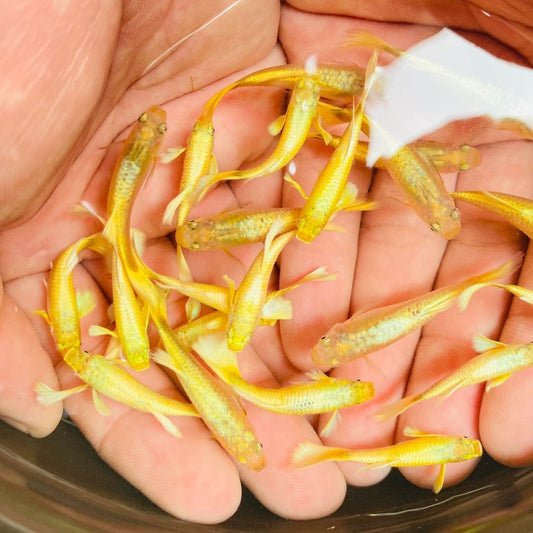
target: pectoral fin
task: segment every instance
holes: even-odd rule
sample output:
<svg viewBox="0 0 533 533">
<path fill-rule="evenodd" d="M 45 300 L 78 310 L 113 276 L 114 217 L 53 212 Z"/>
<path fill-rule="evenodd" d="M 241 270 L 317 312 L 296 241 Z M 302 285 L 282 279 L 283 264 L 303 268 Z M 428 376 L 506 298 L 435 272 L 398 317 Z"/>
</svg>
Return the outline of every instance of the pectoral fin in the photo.
<svg viewBox="0 0 533 533">
<path fill-rule="evenodd" d="M 92 389 L 92 392 L 93 402 L 97 411 L 102 415 L 104 416 L 108 416 L 111 414 L 111 410 L 109 408 L 102 399 L 98 393 L 95 389 Z"/>
<path fill-rule="evenodd" d="M 172 435 L 178 438 L 182 437 L 181 433 L 174 423 L 172 423 L 168 417 L 156 411 L 149 411 L 161 424 L 166 431 Z"/>
<path fill-rule="evenodd" d="M 446 464 L 444 462 L 441 466 L 433 487 L 433 493 L 438 494 L 441 490 L 443 486 L 446 468 Z"/>
<path fill-rule="evenodd" d="M 511 377 L 512 373 L 507 373 L 487 381 L 485 389 L 485 393 L 498 386 L 499 386 L 504 383 L 507 379 Z"/>
</svg>

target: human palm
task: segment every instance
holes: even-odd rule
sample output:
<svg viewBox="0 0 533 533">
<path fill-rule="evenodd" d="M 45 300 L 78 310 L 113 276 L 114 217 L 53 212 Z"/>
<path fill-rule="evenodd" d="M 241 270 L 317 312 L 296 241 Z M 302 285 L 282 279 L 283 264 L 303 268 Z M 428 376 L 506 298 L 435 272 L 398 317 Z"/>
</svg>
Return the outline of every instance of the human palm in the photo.
<svg viewBox="0 0 533 533">
<path fill-rule="evenodd" d="M 17 50 L 17 66 L 3 79 L 27 90 L 25 99 L 13 99 L 1 132 L 12 172 L 2 179 L 0 270 L 5 288 L 2 302 L 0 411 L 5 420 L 36 436 L 47 435 L 58 424 L 61 406 L 44 407 L 37 402 L 32 388 L 37 380 L 65 390 L 78 381 L 57 354 L 46 323 L 30 311 L 47 306 L 44 284 L 51 261 L 70 243 L 101 228 L 97 219 L 72 213 L 73 206 L 84 199 L 105 217 L 107 189 L 121 140 L 130 125 L 149 105 L 161 105 L 168 113 L 168 130 L 163 149 L 184 144 L 191 127 L 209 96 L 245 72 L 285 62 L 301 63 L 313 52 L 321 62 L 365 64 L 369 53 L 341 47 L 348 30 L 365 28 L 403 48 L 434 33 L 434 28 L 307 13 L 283 5 L 277 45 L 278 3 L 227 2 L 228 10 L 210 24 L 202 25 L 216 16 L 208 2 L 198 2 L 193 14 L 185 2 L 171 2 L 148 11 L 141 3 L 105 4 L 91 13 L 65 11 L 52 17 L 56 35 L 70 33 L 77 41 L 71 48 L 34 46 Z M 338 274 L 337 280 L 305 285 L 291 293 L 295 318 L 276 327 L 260 327 L 238 360 L 245 378 L 267 387 L 303 379 L 303 372 L 311 368 L 310 348 L 330 326 L 360 309 L 404 299 L 506 262 L 527 246 L 524 237 L 495 216 L 461 204 L 463 232 L 450 244 L 428 230 L 407 206 L 385 172 L 356 167 L 350 176 L 361 192 L 382 202 L 378 211 L 343 213 L 334 221 L 348 231 L 325 232 L 309 245 L 294 241 L 282 252 L 278 278 L 282 287 L 321 265 Z M 282 516 L 305 519 L 331 513 L 343 500 L 346 483 L 371 484 L 387 474 L 384 469 L 358 472 L 359 465 L 329 463 L 298 471 L 290 468 L 290 453 L 301 440 L 318 439 L 315 428 L 321 421 L 269 413 L 246 403 L 246 411 L 265 449 L 268 466 L 258 474 L 233 463 L 198 420 L 176 419 L 184 439 L 169 436 L 153 417 L 107 400 L 113 414 L 105 418 L 96 411 L 88 391 L 67 398 L 65 408 L 101 456 L 163 509 L 190 521 L 218 522 L 231 515 L 240 502 L 240 478 L 265 505 Z M 440 405 L 423 401 L 395 422 L 378 423 L 373 416 L 378 405 L 391 402 L 406 392 L 418 392 L 473 355 L 471 336 L 480 332 L 507 342 L 527 341 L 527 321 L 532 312 L 523 302 L 513 302 L 503 293 L 491 288 L 476 295 L 464 314 L 452 308 L 422 330 L 363 360 L 333 370 L 331 374 L 375 382 L 377 399 L 344 411 L 340 423 L 325 442 L 350 447 L 386 445 L 401 437 L 401 428 L 408 424 L 426 431 L 479 436 L 495 459 L 515 466 L 532 462 L 533 446 L 526 430 L 532 410 L 527 408 L 529 372 L 523 372 L 483 397 L 479 386 L 459 391 Z M 482 166 L 459 175 L 445 175 L 448 188 L 497 190 L 531 197 L 531 143 L 517 140 L 476 120 L 457 124 L 440 131 L 437 139 L 479 145 L 483 157 Z M 246 88 L 226 96 L 215 113 L 215 154 L 220 170 L 251 164 L 273 145 L 265 127 L 283 111 L 283 93 L 273 88 Z M 177 192 L 180 161 L 157 165 L 135 206 L 132 223 L 149 237 L 144 258 L 155 271 L 177 275 L 175 250 L 161 219 L 166 204 Z M 270 207 L 301 204 L 301 199 L 277 176 L 217 187 L 193 212 L 194 217 L 239 206 Z M 111 291 L 109 276 L 100 258 L 89 255 L 75 272 L 76 289 L 90 289 L 97 295 L 98 307 L 82 321 L 84 350 L 103 351 L 102 340 L 86 333 L 91 323 L 106 324 Z M 222 285 L 224 273 L 239 282 L 260 244 L 221 252 L 198 252 L 187 255 L 195 279 Z M 296 158 L 296 178 L 308 190 L 331 150 L 312 140 Z M 410 13 L 406 6 L 406 20 L 422 24 L 449 24 L 477 30 L 474 14 L 459 13 L 455 22 L 438 13 Z M 175 396 L 180 395 L 170 378 L 154 364 L 137 377 L 156 391 Z M 174 325 L 184 321 L 184 299 L 173 293 L 168 300 L 169 318 Z M 474 35 L 491 51 L 513 61 L 521 58 L 491 37 Z M 475 467 L 472 462 L 449 466 L 446 485 L 462 479 Z M 416 484 L 432 486 L 435 473 L 417 469 L 405 473 Z M 341 1 L 327 4 L 340 13 L 379 19 L 379 13 L 351 13 Z M 530 256 L 526 255 L 519 282 L 527 286 L 533 276 Z M 295 6 L 315 11 L 320 2 L 293 2 Z M 36 48 L 44 51 L 37 71 L 32 69 Z M 30 35 L 47 42 L 37 29 Z M 530 48 L 521 52 L 531 58 Z"/>
</svg>

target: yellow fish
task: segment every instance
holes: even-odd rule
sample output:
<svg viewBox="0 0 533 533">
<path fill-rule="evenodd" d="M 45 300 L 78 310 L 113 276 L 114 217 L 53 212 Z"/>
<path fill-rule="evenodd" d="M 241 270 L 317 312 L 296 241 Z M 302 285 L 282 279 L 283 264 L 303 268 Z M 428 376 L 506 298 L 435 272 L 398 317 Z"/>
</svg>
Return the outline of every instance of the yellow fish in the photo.
<svg viewBox="0 0 533 533">
<path fill-rule="evenodd" d="M 261 445 L 249 423 L 242 407 L 227 387 L 223 384 L 196 360 L 180 342 L 177 337 L 164 318 L 155 313 L 153 317 L 159 332 L 165 351 L 159 350 L 154 355 L 154 361 L 171 369 L 177 376 L 185 392 L 202 417 L 204 422 L 224 449 L 235 459 L 240 463 L 253 470 L 261 470 L 266 464 L 266 459 Z"/>
<path fill-rule="evenodd" d="M 332 378 L 319 371 L 309 372 L 310 382 L 293 384 L 279 388 L 264 388 L 248 382 L 243 378 L 238 367 L 236 354 L 227 348 L 223 334 L 207 332 L 195 340 L 192 344 L 193 349 L 201 356 L 223 381 L 230 385 L 237 394 L 254 404 L 264 409 L 278 413 L 299 415 L 317 414 L 334 411 L 331 423 L 327 424 L 326 431 L 322 431 L 323 436 L 334 427 L 336 410 L 362 403 L 373 398 L 374 394 L 373 384 L 369 382 L 354 381 Z"/>
<path fill-rule="evenodd" d="M 501 384 L 517 371 L 531 367 L 533 363 L 533 343 L 511 344 L 506 344 L 489 339 L 482 335 L 477 335 L 474 339 L 474 348 L 478 351 L 483 353 L 469 360 L 450 374 L 420 393 L 408 396 L 390 405 L 380 408 L 377 415 L 378 420 L 385 420 L 395 417 L 413 405 L 423 400 L 440 396 L 447 397 L 459 388 L 487 381 L 486 391 Z"/>
<path fill-rule="evenodd" d="M 357 109 L 353 110 L 352 119 L 342 136 L 339 143 L 324 168 L 320 173 L 306 202 L 302 209 L 298 220 L 296 236 L 300 241 L 309 243 L 321 232 L 331 217 L 344 191 L 355 156 L 355 152 L 360 135 L 363 116 L 363 108 L 369 86 L 365 88 Z M 377 60 L 377 52 L 370 59 L 365 79 L 370 80 L 375 69 Z"/>
<path fill-rule="evenodd" d="M 248 343 L 253 332 L 259 323 L 263 307 L 266 301 L 268 285 L 274 265 L 280 253 L 296 232 L 290 231 L 277 237 L 270 241 L 267 235 L 264 249 L 260 252 L 250 267 L 231 300 L 231 307 L 228 317 L 228 325 L 226 333 L 228 347 L 232 350 L 239 351 Z M 274 223 L 271 228 L 272 236 L 276 234 L 278 226 Z M 233 282 L 227 278 L 231 288 L 233 287 Z"/>
<path fill-rule="evenodd" d="M 76 293 L 74 286 L 72 273 L 79 261 L 79 253 L 86 248 L 91 248 L 101 253 L 107 251 L 107 243 L 100 233 L 80 239 L 65 249 L 52 264 L 48 285 L 48 312 L 41 310 L 33 311 L 45 319 L 50 326 L 55 340 L 58 351 L 62 356 L 71 349 L 81 349 L 81 339 L 80 318 L 86 315 L 96 306 L 95 296 L 90 292 Z"/>
<path fill-rule="evenodd" d="M 98 395 L 100 393 L 114 400 L 140 411 L 152 414 L 170 434 L 180 437 L 179 429 L 166 417 L 171 416 L 199 416 L 197 410 L 189 403 L 167 397 L 153 391 L 138 381 L 117 363 L 97 354 L 89 354 L 73 348 L 64 357 L 65 361 L 75 372 L 85 384 L 71 389 L 60 391 L 53 390 L 43 383 L 37 383 L 36 390 L 39 401 L 46 405 L 62 400 L 70 395 L 92 387 L 94 405 L 101 414 L 108 415 L 110 411 Z"/>
<path fill-rule="evenodd" d="M 459 191 L 451 193 L 452 197 L 488 210 L 501 216 L 529 237 L 533 239 L 533 200 L 515 195 L 497 192 L 479 191 Z"/>
<path fill-rule="evenodd" d="M 269 157 L 258 165 L 244 170 L 232 170 L 212 175 L 208 175 L 201 178 L 196 189 L 193 194 L 193 202 L 197 203 L 213 185 L 223 180 L 246 179 L 252 179 L 270 174 L 286 166 L 294 157 L 305 142 L 312 124 L 316 124 L 316 114 L 320 93 L 320 88 L 316 74 L 306 72 L 294 87 L 286 112 L 281 121 L 283 126 L 278 142 Z"/>
<path fill-rule="evenodd" d="M 326 335 L 322 337 L 312 350 L 312 360 L 318 366 L 336 366 L 357 358 L 388 345 L 422 326 L 438 314 L 449 308 L 464 290 L 472 285 L 497 279 L 511 273 L 517 266 L 518 261 L 514 260 L 486 273 L 438 289 L 406 301 L 372 309 L 364 312 L 355 314 L 345 322 L 337 324 L 330 329 Z"/>
<path fill-rule="evenodd" d="M 415 438 L 389 446 L 376 448 L 355 450 L 325 446 L 308 441 L 300 443 L 292 455 L 292 464 L 297 468 L 302 468 L 325 461 L 352 461 L 365 463 L 368 468 L 441 465 L 440 470 L 433 486 L 433 493 L 439 493 L 443 486 L 446 463 L 460 462 L 480 457 L 483 451 L 480 441 L 465 437 L 434 434 L 427 434 L 413 428 L 405 427 L 404 435 Z"/>
</svg>

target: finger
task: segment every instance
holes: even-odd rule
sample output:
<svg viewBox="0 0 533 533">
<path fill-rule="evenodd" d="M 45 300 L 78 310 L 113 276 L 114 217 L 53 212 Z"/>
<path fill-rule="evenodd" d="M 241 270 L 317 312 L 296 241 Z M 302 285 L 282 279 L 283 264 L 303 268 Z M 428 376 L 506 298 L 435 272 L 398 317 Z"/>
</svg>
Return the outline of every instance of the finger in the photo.
<svg viewBox="0 0 533 533">
<path fill-rule="evenodd" d="M 53 431 L 59 422 L 62 412 L 61 405 L 48 409 L 37 401 L 34 386 L 37 381 L 42 381 L 53 387 L 57 387 L 57 380 L 53 366 L 48 355 L 41 345 L 38 336 L 27 315 L 28 311 L 17 302 L 17 294 L 23 288 L 24 282 L 13 282 L 5 286 L 5 294 L 1 282 L 0 286 L 0 343 L 2 355 L 0 359 L 0 417 L 9 424 L 35 437 L 44 437 Z"/>
<path fill-rule="evenodd" d="M 424 327 L 411 372 L 406 394 L 414 394 L 422 391 L 473 357 L 472 338 L 478 332 L 492 338 L 498 337 L 508 309 L 509 295 L 494 289 L 487 289 L 476 294 L 465 311 L 460 313 L 455 306 L 444 312 Z M 522 235 L 498 216 L 461 204 L 463 228 L 458 238 L 448 245 L 438 276 L 437 285 L 442 286 L 491 269 L 512 259 L 523 249 L 524 241 Z M 458 390 L 440 403 L 440 399 L 427 400 L 415 405 L 400 417 L 397 435 L 399 439 L 405 425 L 414 426 L 431 433 L 440 433 L 478 437 L 478 417 L 481 395 L 481 386 L 470 386 Z M 459 175 L 458 184 L 459 189 L 468 190 L 479 188 L 519 193 L 531 187 L 524 175 L 519 176 L 512 172 L 512 180 L 502 180 L 510 154 L 516 155 L 516 142 L 479 147 L 482 151 L 482 166 Z M 465 478 L 475 468 L 476 460 L 448 466 L 444 485 L 454 484 Z M 421 486 L 430 486 L 434 479 L 421 469 L 407 469 L 404 473 L 408 479 Z M 512 275 L 503 282 L 511 282 Z"/>
<path fill-rule="evenodd" d="M 478 29 L 478 25 L 468 6 L 458 0 L 440 5 L 434 5 L 429 9 L 425 9 L 423 4 L 415 0 L 403 3 L 401 11 L 392 9 L 389 1 L 381 0 L 377 2 L 361 3 L 354 3 L 344 0 L 336 0 L 332 2 L 328 2 L 327 6 L 318 0 L 290 0 L 288 3 L 296 8 L 313 13 L 323 13 L 341 15 L 348 15 L 364 19 L 377 20 L 384 22 L 407 22 L 432 25 L 443 25 L 474 29 Z"/>
<path fill-rule="evenodd" d="M 530 437 L 529 424 L 531 417 L 529 390 L 533 379 L 532 370 L 525 370 L 515 374 L 500 386 L 492 389 L 483 395 L 480 415 L 479 428 L 483 444 L 487 452 L 499 462 L 512 466 L 522 466 L 533 462 L 533 443 Z M 533 189 L 530 178 L 530 170 L 533 159 L 533 152 L 529 143 L 514 143 L 506 148 L 507 157 L 497 170 L 501 171 L 506 168 L 506 179 L 499 182 L 498 189 L 504 191 L 509 190 L 516 194 L 529 198 L 533 197 Z M 502 342 L 509 343 L 531 342 L 530 324 L 532 313 L 532 307 L 519 299 L 514 298 L 500 338 Z M 529 247 L 518 281 L 521 286 L 533 288 L 533 277 L 531 247 Z M 513 164 L 509 166 L 511 152 Z"/>
</svg>

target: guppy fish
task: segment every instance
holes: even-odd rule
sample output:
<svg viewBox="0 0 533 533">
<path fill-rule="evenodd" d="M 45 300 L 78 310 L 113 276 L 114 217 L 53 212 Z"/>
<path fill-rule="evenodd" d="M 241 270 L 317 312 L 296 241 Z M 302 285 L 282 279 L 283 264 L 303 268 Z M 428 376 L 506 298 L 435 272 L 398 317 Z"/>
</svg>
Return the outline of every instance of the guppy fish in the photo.
<svg viewBox="0 0 533 533">
<path fill-rule="evenodd" d="M 320 89 L 316 74 L 306 72 L 294 87 L 283 121 L 284 125 L 277 144 L 271 154 L 261 163 L 246 170 L 232 170 L 212 175 L 207 175 L 201 178 L 196 189 L 192 194 L 194 203 L 198 202 L 212 186 L 222 180 L 245 179 L 251 179 L 270 174 L 286 166 L 294 157 L 304 143 L 312 125 L 316 123 L 316 111 L 320 95 Z"/>
<path fill-rule="evenodd" d="M 65 361 L 85 384 L 63 391 L 56 391 L 41 382 L 35 386 L 39 401 L 45 404 L 49 404 L 62 400 L 68 396 L 91 387 L 95 406 L 101 414 L 108 415 L 110 411 L 98 395 L 99 393 L 135 409 L 152 414 L 170 434 L 180 437 L 179 429 L 166 417 L 171 416 L 200 416 L 192 404 L 167 397 L 153 391 L 141 383 L 130 374 L 116 362 L 97 354 L 91 354 L 72 348 L 64 356 Z"/>
<path fill-rule="evenodd" d="M 309 243 L 321 232 L 331 217 L 346 185 L 355 156 L 355 152 L 360 135 L 363 116 L 363 109 L 369 86 L 366 85 L 357 108 L 353 108 L 353 115 L 338 144 L 327 163 L 320 173 L 301 211 L 297 226 L 296 238 L 303 242 Z M 370 80 L 377 64 L 377 53 L 374 53 L 368 64 L 366 75 L 366 80 Z"/>
<path fill-rule="evenodd" d="M 241 208 L 224 212 L 211 216 L 191 220 L 176 230 L 176 239 L 178 244 L 185 248 L 193 250 L 204 250 L 223 249 L 255 242 L 263 241 L 275 220 L 281 221 L 280 234 L 296 229 L 301 212 L 301 208 L 248 209 Z M 346 188 L 341 199 L 335 207 L 334 214 L 343 210 L 369 210 L 377 207 L 377 203 L 357 196 L 357 188 Z"/>
<path fill-rule="evenodd" d="M 86 315 L 96 306 L 95 296 L 89 292 L 79 293 L 75 291 L 72 274 L 74 269 L 79 262 L 79 253 L 86 248 L 90 248 L 100 253 L 105 253 L 108 249 L 108 243 L 100 233 L 78 240 L 61 252 L 52 265 L 48 285 L 48 312 L 41 310 L 33 311 L 45 319 L 51 328 L 59 354 L 63 356 L 71 349 L 81 349 L 81 337 L 80 318 Z"/>
<path fill-rule="evenodd" d="M 249 423 L 243 408 L 227 387 L 223 384 L 195 359 L 185 346 L 181 343 L 165 319 L 158 314 L 154 312 L 153 319 L 158 329 L 165 351 L 160 350 L 156 351 L 153 357 L 154 361 L 171 369 L 177 376 L 185 392 L 202 417 L 203 421 L 221 445 L 228 453 L 232 457 L 245 466 L 253 470 L 261 470 L 266 464 L 266 459 L 261 445 Z"/>
<path fill-rule="evenodd" d="M 461 200 L 473 205 L 486 209 L 503 217 L 530 238 L 533 238 L 533 200 L 515 195 L 497 192 L 479 191 L 459 191 L 451 193 L 453 198 Z"/>
<path fill-rule="evenodd" d="M 493 270 L 435 290 L 423 295 L 402 302 L 368 310 L 354 315 L 346 321 L 335 325 L 319 341 L 312 350 L 312 360 L 318 366 L 336 366 L 386 346 L 417 329 L 441 312 L 449 308 L 464 290 L 472 285 L 498 279 L 512 272 L 516 266 L 516 261 L 511 261 Z"/>
<path fill-rule="evenodd" d="M 403 430 L 405 435 L 416 438 L 398 443 L 390 446 L 368 449 L 353 450 L 320 445 L 310 441 L 300 443 L 292 455 L 292 464 L 297 468 L 302 468 L 325 461 L 354 461 L 368 464 L 365 468 L 397 467 L 441 465 L 440 470 L 433 486 L 433 493 L 439 493 L 443 486 L 444 482 L 446 463 L 461 462 L 481 456 L 483 451 L 480 441 L 464 437 L 447 435 L 427 434 L 415 429 L 407 427 Z"/>
<path fill-rule="evenodd" d="M 280 253 L 296 232 L 291 231 L 276 237 L 270 242 L 267 235 L 264 249 L 259 253 L 249 268 L 245 276 L 236 290 L 231 300 L 231 307 L 228 317 L 228 324 L 226 334 L 228 347 L 232 350 L 239 351 L 244 348 L 258 324 L 267 296 L 268 283 L 275 263 Z M 274 236 L 278 226 L 274 224 L 271 228 Z M 231 284 L 231 280 L 226 280 Z"/>
<path fill-rule="evenodd" d="M 250 383 L 243 378 L 238 366 L 236 353 L 227 348 L 223 334 L 207 332 L 199 337 L 191 345 L 200 356 L 215 372 L 225 382 L 240 396 L 261 408 L 278 413 L 299 415 L 316 414 L 334 411 L 331 424 L 326 425 L 334 428 L 335 413 L 340 409 L 362 403 L 373 398 L 374 394 L 373 383 L 332 378 L 319 371 L 309 373 L 310 382 L 293 384 L 279 388 L 265 388 Z"/>
<path fill-rule="evenodd" d="M 163 305 L 163 302 L 156 303 L 158 296 L 144 270 L 141 261 L 132 244 L 130 221 L 133 203 L 140 188 L 152 169 L 161 145 L 166 128 L 166 114 L 164 110 L 154 106 L 141 115 L 132 128 L 114 170 L 108 194 L 108 219 L 103 231 L 104 236 L 110 241 L 117 253 L 135 290 L 141 298 L 152 305 Z"/>
<path fill-rule="evenodd" d="M 378 420 L 385 420 L 395 417 L 413 405 L 423 400 L 440 396 L 447 397 L 457 389 L 487 381 L 486 391 L 501 384 L 516 372 L 531 367 L 533 363 L 533 343 L 511 344 L 505 344 L 488 338 L 482 335 L 477 335 L 474 339 L 474 346 L 481 354 L 469 360 L 450 374 L 420 393 L 408 396 L 390 405 L 380 408 L 377 415 Z"/>
</svg>

